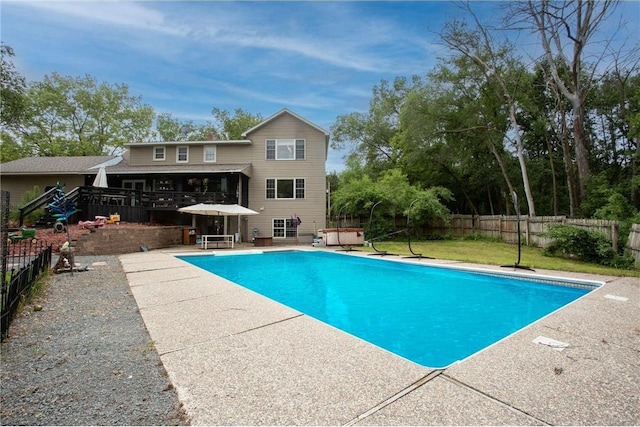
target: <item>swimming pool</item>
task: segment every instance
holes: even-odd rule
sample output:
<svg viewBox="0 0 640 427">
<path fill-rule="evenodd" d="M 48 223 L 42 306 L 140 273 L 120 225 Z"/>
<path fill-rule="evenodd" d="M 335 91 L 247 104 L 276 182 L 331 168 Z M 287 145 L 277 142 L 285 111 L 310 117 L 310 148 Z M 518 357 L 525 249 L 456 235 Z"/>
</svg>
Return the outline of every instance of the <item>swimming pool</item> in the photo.
<svg viewBox="0 0 640 427">
<path fill-rule="evenodd" d="M 570 282 L 559 279 L 544 280 L 539 276 L 531 276 L 524 279 L 501 272 L 483 273 L 323 251 L 275 251 L 237 255 L 186 255 L 179 258 L 324 322 L 419 364 L 434 368 L 442 368 L 473 354 L 586 294 L 599 285 L 591 282 Z"/>
</svg>

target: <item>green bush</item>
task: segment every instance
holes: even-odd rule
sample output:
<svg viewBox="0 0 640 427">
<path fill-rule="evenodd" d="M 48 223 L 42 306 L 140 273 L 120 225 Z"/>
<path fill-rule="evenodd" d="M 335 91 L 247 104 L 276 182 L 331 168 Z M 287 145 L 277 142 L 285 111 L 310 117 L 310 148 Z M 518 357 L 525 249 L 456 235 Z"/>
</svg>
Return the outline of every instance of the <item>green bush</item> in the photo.
<svg viewBox="0 0 640 427">
<path fill-rule="evenodd" d="M 542 253 L 547 256 L 555 256 L 559 254 L 566 257 L 575 258 L 588 262 L 594 263 L 617 268 L 631 268 L 633 265 L 633 258 L 619 255 L 614 250 L 609 240 L 603 233 L 592 231 L 574 226 L 568 226 L 557 224 L 551 226 L 546 236 L 552 239 L 552 243 L 545 248 Z"/>
<path fill-rule="evenodd" d="M 40 189 L 38 186 L 34 186 L 31 190 L 25 192 L 18 206 L 23 206 L 34 200 L 41 195 Z M 25 225 L 34 225 L 44 214 L 44 209 L 38 209 L 32 212 L 23 219 Z M 17 224 L 19 222 L 20 214 L 20 209 L 15 209 L 10 211 L 9 218 L 11 221 Z"/>
</svg>

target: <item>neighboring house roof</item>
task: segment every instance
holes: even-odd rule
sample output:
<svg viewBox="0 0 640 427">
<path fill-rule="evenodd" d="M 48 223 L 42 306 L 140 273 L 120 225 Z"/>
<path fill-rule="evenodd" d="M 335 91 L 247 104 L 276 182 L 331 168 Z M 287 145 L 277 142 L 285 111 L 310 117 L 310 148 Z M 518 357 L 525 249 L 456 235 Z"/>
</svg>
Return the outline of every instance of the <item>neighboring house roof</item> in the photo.
<svg viewBox="0 0 640 427">
<path fill-rule="evenodd" d="M 9 162 L 0 165 L 0 173 L 3 175 L 47 175 L 51 174 L 70 175 L 96 173 L 93 169 L 98 168 L 104 163 L 108 164 L 122 160 L 117 156 L 72 156 L 70 157 L 31 157 L 19 159 Z"/>
<path fill-rule="evenodd" d="M 328 144 L 329 140 L 329 133 L 325 130 L 316 125 L 300 116 L 294 113 L 286 108 L 285 108 L 248 130 L 242 133 L 241 137 L 245 138 L 251 133 L 264 126 L 284 114 L 288 114 L 314 128 L 325 135 L 325 139 Z"/>
</svg>

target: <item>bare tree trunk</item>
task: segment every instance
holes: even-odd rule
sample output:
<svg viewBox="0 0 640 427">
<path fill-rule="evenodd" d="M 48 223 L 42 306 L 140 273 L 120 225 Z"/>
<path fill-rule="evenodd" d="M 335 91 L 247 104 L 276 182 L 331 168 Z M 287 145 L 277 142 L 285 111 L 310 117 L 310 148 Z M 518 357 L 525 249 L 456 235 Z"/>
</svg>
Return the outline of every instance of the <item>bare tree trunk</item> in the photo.
<svg viewBox="0 0 640 427">
<path fill-rule="evenodd" d="M 576 192 L 576 180 L 572 157 L 572 149 L 570 145 L 566 125 L 566 120 L 564 114 L 562 117 L 562 132 L 560 135 L 562 144 L 563 160 L 567 182 L 567 186 L 570 205 L 569 217 L 574 217 L 578 207 L 578 203 L 575 196 Z"/>
<path fill-rule="evenodd" d="M 573 131 L 575 155 L 578 178 L 577 183 L 577 200 L 579 205 L 586 200 L 586 181 L 590 174 L 589 158 L 590 148 L 584 130 L 584 105 L 574 105 L 573 110 Z"/>
<path fill-rule="evenodd" d="M 454 24 L 450 26 L 448 31 L 441 35 L 442 40 L 451 48 L 461 53 L 474 62 L 484 76 L 484 80 L 489 87 L 497 83 L 497 87 L 494 87 L 494 93 L 501 100 L 508 111 L 508 118 L 514 132 L 516 149 L 528 207 L 529 216 L 535 216 L 535 205 L 530 186 L 520 126 L 517 119 L 517 103 L 516 96 L 507 84 L 504 71 L 498 71 L 503 68 L 504 62 L 502 55 L 507 56 L 495 48 L 488 29 L 481 24 L 468 3 L 464 8 L 474 19 L 478 33 L 477 37 L 471 32 L 467 32 L 464 27 L 458 27 Z M 514 192 L 506 173 L 506 169 L 492 142 L 491 147 L 499 163 L 508 186 L 510 195 Z"/>
<path fill-rule="evenodd" d="M 547 134 L 546 137 L 547 149 L 549 153 L 549 160 L 552 178 L 552 200 L 553 210 L 554 216 L 558 216 L 558 202 L 557 185 L 557 181 L 554 160 L 553 152 L 553 148 L 550 142 L 550 139 Z"/>
<path fill-rule="evenodd" d="M 584 50 L 600 23 L 605 19 L 617 3 L 613 0 L 581 0 L 557 2 L 550 0 L 529 0 L 527 5 L 519 12 L 534 20 L 536 32 L 540 35 L 545 58 L 553 80 L 560 92 L 572 104 L 574 146 L 577 171 L 577 191 L 575 205 L 579 206 L 586 197 L 585 183 L 590 174 L 589 161 L 590 146 L 585 131 L 585 95 L 594 78 L 584 68 L 582 62 Z M 565 66 L 569 73 L 569 86 L 565 82 L 558 67 L 558 62 Z M 572 47 L 571 56 L 566 54 L 567 45 Z M 591 71 L 595 71 L 598 64 L 593 64 Z"/>
<path fill-rule="evenodd" d="M 506 167 L 503 160 L 501 156 L 497 150 L 493 141 L 489 141 L 487 144 L 494 155 L 497 161 L 503 175 L 504 179 L 509 191 L 509 195 L 513 194 L 514 191 L 513 186 L 509 178 Z M 508 202 L 507 205 L 508 207 Z"/>
<path fill-rule="evenodd" d="M 567 124 L 567 113 L 564 107 L 563 98 L 556 84 L 543 67 L 542 70 L 545 76 L 547 88 L 553 95 L 555 100 L 555 106 L 556 118 L 549 120 L 550 125 L 553 126 L 560 145 L 567 184 L 567 188 L 569 200 L 569 216 L 574 217 L 579 207 L 576 196 L 576 180 L 575 169 L 573 159 L 573 151 L 569 139 L 569 130 Z"/>
</svg>

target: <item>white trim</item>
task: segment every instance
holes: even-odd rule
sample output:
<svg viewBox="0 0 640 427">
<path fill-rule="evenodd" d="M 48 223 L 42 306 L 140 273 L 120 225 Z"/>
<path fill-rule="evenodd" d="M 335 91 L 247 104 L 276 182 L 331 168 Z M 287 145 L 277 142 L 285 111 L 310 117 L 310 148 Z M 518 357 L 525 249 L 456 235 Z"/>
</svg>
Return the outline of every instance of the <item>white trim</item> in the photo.
<svg viewBox="0 0 640 427">
<path fill-rule="evenodd" d="M 189 161 L 189 146 L 183 145 L 181 146 L 177 146 L 176 149 L 176 163 L 188 163 Z M 180 160 L 180 150 L 182 149 L 186 149 L 186 160 Z"/>
<path fill-rule="evenodd" d="M 314 128 L 325 135 L 326 142 L 328 142 L 329 137 L 329 133 L 325 130 L 316 125 L 300 116 L 294 113 L 286 108 L 281 110 L 245 132 L 243 132 L 241 136 L 246 138 L 247 135 L 259 128 L 265 125 L 271 121 L 284 114 L 287 113 L 310 126 Z"/>
<path fill-rule="evenodd" d="M 273 239 L 278 239 L 297 238 L 297 227 L 298 226 L 294 225 L 288 228 L 287 225 L 292 222 L 292 217 L 273 217 L 271 220 L 271 226 Z M 284 236 L 276 236 L 275 230 L 276 228 L 274 223 L 278 220 L 284 220 Z M 294 235 L 287 236 L 287 230 L 294 230 Z M 278 229 L 282 229 L 280 226 Z"/>
<path fill-rule="evenodd" d="M 306 160 L 306 139 L 302 138 L 269 138 L 265 140 L 265 160 L 270 161 L 285 161 Z M 284 148 L 287 147 L 292 147 L 292 157 L 279 157 L 280 152 L 279 148 Z M 275 144 L 274 150 L 275 148 L 274 158 L 269 158 L 268 156 L 269 142 L 274 142 Z M 297 157 L 297 144 L 300 140 L 303 144 L 303 156 L 300 158 Z"/>
<path fill-rule="evenodd" d="M 166 146 L 162 145 L 154 145 L 152 153 L 153 161 L 166 161 Z M 156 150 L 158 149 L 162 149 L 163 158 L 156 158 Z"/>
<path fill-rule="evenodd" d="M 217 160 L 217 149 L 216 145 L 210 144 L 212 145 L 205 145 L 203 148 L 203 162 L 206 163 L 215 163 Z M 213 160 L 207 160 L 207 149 L 213 149 Z"/>
<path fill-rule="evenodd" d="M 287 177 L 277 178 L 270 177 L 265 179 L 265 192 L 264 194 L 265 200 L 302 200 L 306 199 L 307 187 L 306 178 L 302 177 L 295 177 L 291 178 Z M 278 197 L 278 181 L 292 181 L 293 198 L 282 198 Z M 300 198 L 296 197 L 297 190 L 296 181 L 301 179 L 304 183 L 304 197 Z M 275 187 L 274 188 L 274 197 L 272 198 L 268 197 L 267 192 L 268 188 L 267 181 L 269 180 L 274 180 Z"/>
</svg>

